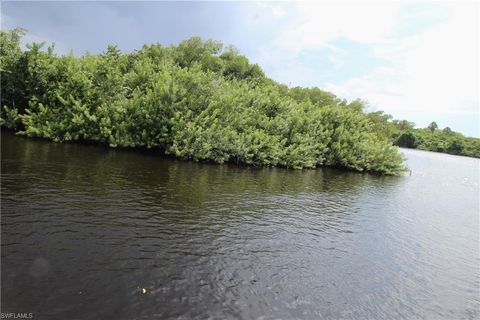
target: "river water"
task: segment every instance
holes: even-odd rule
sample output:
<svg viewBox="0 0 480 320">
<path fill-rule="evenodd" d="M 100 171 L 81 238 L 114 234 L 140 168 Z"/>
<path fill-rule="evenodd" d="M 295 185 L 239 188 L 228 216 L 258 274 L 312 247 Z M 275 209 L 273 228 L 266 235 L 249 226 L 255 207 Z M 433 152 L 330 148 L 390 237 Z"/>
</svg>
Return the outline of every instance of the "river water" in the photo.
<svg viewBox="0 0 480 320">
<path fill-rule="evenodd" d="M 402 149 L 412 172 L 401 177 L 385 177 L 326 169 L 298 171 L 274 168 L 252 168 L 229 165 L 214 165 L 166 159 L 155 153 L 108 149 L 104 147 L 56 143 L 22 138 L 3 132 L 1 163 L 1 312 L 33 313 L 34 319 L 399 319 L 476 319 L 480 318 L 479 195 L 479 159 Z"/>
</svg>

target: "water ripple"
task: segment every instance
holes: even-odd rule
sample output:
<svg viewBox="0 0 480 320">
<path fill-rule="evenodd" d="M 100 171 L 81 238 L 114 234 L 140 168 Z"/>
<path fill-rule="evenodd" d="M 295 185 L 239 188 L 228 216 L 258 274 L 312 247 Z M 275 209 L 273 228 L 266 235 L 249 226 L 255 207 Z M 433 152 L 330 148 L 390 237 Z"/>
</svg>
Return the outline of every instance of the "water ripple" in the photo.
<svg viewBox="0 0 480 320">
<path fill-rule="evenodd" d="M 325 169 L 298 171 L 208 165 L 160 158 L 156 155 L 109 150 L 90 146 L 59 145 L 4 135 L 2 139 L 2 235 L 2 312 L 32 311 L 40 318 L 88 318 L 148 319 L 156 318 L 265 319 L 390 319 L 394 318 L 473 319 L 480 317 L 478 221 L 478 160 L 406 151 L 413 176 L 381 177 Z"/>
</svg>

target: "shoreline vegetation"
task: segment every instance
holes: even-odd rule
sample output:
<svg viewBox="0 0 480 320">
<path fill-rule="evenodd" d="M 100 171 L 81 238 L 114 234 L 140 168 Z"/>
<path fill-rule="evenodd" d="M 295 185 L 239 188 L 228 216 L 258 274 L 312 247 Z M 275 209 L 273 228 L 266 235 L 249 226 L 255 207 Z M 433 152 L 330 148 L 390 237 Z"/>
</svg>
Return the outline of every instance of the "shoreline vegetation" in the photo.
<svg viewBox="0 0 480 320">
<path fill-rule="evenodd" d="M 459 133 L 452 131 L 448 126 L 443 129 L 438 129 L 436 122 L 432 122 L 427 128 L 414 128 L 414 123 L 409 123 L 406 127 L 396 128 L 390 133 L 394 144 L 400 147 L 430 151 L 477 158 L 480 158 L 480 138 L 466 137 Z M 404 122 L 402 126 L 406 126 Z"/>
<path fill-rule="evenodd" d="M 105 52 L 95 55 L 87 53 L 81 56 L 55 54 L 53 44 L 42 51 L 43 44 L 29 44 L 26 51 L 20 48 L 20 40 L 25 32 L 22 28 L 0 32 L 1 56 L 1 126 L 24 136 L 45 138 L 58 142 L 70 141 L 99 143 L 115 147 L 136 147 L 159 150 L 175 157 L 200 161 L 227 162 L 259 166 L 279 166 L 298 169 L 326 166 L 384 174 L 398 174 L 406 170 L 402 157 L 395 145 L 480 157 L 480 139 L 465 137 L 450 130 L 415 129 L 413 124 L 405 120 L 399 121 L 382 112 L 366 112 L 367 104 L 361 100 L 347 101 L 318 88 L 291 88 L 266 77 L 258 65 L 252 64 L 233 47 L 224 48 L 220 42 L 193 37 L 175 46 L 165 47 L 159 44 L 145 45 L 140 49 L 129 53 L 121 53 L 116 46 L 108 46 Z"/>
</svg>

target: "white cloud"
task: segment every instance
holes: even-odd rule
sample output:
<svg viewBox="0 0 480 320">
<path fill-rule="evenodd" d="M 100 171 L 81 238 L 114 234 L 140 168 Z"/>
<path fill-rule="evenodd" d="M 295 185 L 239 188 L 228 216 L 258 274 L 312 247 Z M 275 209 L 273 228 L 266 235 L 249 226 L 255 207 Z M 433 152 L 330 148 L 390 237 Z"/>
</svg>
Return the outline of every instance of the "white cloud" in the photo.
<svg viewBox="0 0 480 320">
<path fill-rule="evenodd" d="M 391 3 L 367 2 L 363 3 L 357 2 L 348 3 L 342 2 L 300 2 L 296 6 L 301 21 L 297 30 L 291 30 L 292 32 L 284 35 L 281 40 L 289 42 L 294 42 L 303 46 L 321 45 L 334 39 L 340 37 L 344 37 L 356 41 L 364 43 L 373 43 L 382 41 L 390 32 L 394 25 L 395 18 L 398 11 L 398 4 L 390 2 Z"/>
<path fill-rule="evenodd" d="M 346 55 L 344 50 L 334 45 L 332 41 L 341 37 L 358 42 L 372 44 L 382 42 L 395 26 L 395 17 L 398 13 L 399 5 L 395 3 L 325 2 L 300 2 L 288 3 L 262 4 L 258 5 L 263 8 L 269 8 L 272 16 L 276 16 L 274 12 L 289 12 L 282 16 L 284 19 L 272 39 L 258 50 L 258 56 L 254 59 L 271 72 L 271 76 L 284 83 L 292 83 L 296 85 L 303 85 L 311 80 L 313 76 L 308 70 L 309 66 L 303 65 L 299 59 L 299 55 L 302 51 L 310 49 L 323 49 L 329 52 L 327 58 L 335 68 L 341 66 Z"/>
<path fill-rule="evenodd" d="M 272 77 L 282 82 L 297 85 L 316 85 L 331 91 L 343 98 L 353 99 L 359 97 L 368 101 L 375 107 L 399 117 L 405 117 L 413 112 L 428 114 L 434 119 L 436 114 L 466 114 L 479 118 L 479 45 L 478 4 L 474 2 L 445 3 L 435 2 L 423 4 L 423 8 L 416 8 L 416 4 L 392 2 L 352 3 L 301 2 L 280 4 L 285 12 L 293 12 L 269 42 L 258 50 L 257 61 L 266 68 Z M 311 49 L 320 49 L 328 51 L 327 60 L 331 62 L 331 69 L 341 67 L 348 56 L 343 48 L 335 44 L 337 39 L 346 39 L 368 46 L 372 51 L 376 66 L 360 75 L 335 81 L 315 82 L 315 66 L 305 64 L 300 57 L 301 52 Z"/>
<path fill-rule="evenodd" d="M 393 66 L 386 73 L 384 68 L 377 68 L 366 75 L 335 84 L 327 83 L 327 89 L 350 96 L 352 92 L 364 97 L 378 107 L 392 113 L 401 115 L 403 111 L 412 111 L 438 113 L 468 113 L 478 116 L 478 93 L 479 87 L 478 70 L 479 66 L 478 61 L 479 52 L 478 47 L 478 13 L 467 5 L 450 6 L 451 17 L 447 22 L 429 28 L 423 32 L 409 37 L 378 45 L 376 52 L 379 57 L 390 61 Z"/>
</svg>

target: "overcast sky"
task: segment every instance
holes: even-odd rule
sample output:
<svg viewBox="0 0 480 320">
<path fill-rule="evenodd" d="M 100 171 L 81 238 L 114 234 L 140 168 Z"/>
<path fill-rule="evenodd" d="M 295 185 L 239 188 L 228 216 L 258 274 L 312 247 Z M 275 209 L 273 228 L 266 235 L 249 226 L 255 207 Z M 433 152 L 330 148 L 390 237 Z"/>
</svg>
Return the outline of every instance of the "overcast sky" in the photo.
<svg viewBox="0 0 480 320">
<path fill-rule="evenodd" d="M 73 51 L 77 55 L 88 51 L 95 53 L 103 51 L 109 43 L 116 44 L 124 51 L 131 51 L 147 43 L 159 42 L 165 45 L 173 44 L 195 35 L 220 40 L 225 44 L 233 44 L 253 62 L 258 63 L 271 78 L 292 86 L 317 86 L 346 99 L 360 98 L 369 101 L 372 110 L 383 110 L 397 118 L 410 120 L 422 128 L 435 119 L 441 128 L 448 126 L 469 136 L 480 136 L 479 120 L 479 6 L 477 2 L 296 2 L 34 2 L 1 1 L 1 29 L 20 27 L 30 30 L 25 42 L 38 41 L 55 42 L 58 53 Z"/>
</svg>

